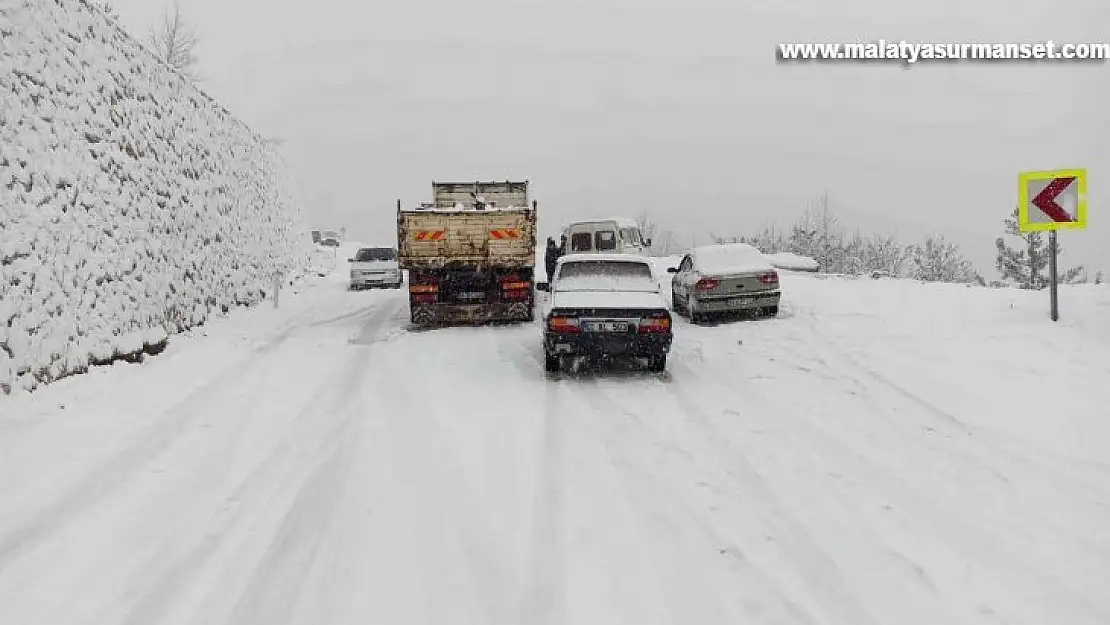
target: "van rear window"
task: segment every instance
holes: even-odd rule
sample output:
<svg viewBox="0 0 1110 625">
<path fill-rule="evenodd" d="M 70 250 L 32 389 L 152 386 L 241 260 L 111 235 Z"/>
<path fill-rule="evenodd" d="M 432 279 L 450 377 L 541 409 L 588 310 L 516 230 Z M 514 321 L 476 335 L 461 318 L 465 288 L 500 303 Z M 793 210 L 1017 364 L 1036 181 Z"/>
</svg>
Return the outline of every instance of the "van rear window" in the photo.
<svg viewBox="0 0 1110 625">
<path fill-rule="evenodd" d="M 617 249 L 617 244 L 616 233 L 611 230 L 603 230 L 595 232 L 595 246 L 598 251 L 611 251 Z"/>
<path fill-rule="evenodd" d="M 591 234 L 587 232 L 576 233 L 571 236 L 571 252 L 587 252 L 591 251 Z"/>
</svg>

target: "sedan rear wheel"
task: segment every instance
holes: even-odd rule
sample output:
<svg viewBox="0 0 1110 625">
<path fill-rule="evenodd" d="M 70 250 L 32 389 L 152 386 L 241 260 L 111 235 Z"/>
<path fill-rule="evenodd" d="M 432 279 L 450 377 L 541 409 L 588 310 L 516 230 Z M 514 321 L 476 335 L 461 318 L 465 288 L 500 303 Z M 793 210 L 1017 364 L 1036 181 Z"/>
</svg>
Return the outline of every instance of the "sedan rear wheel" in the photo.
<svg viewBox="0 0 1110 625">
<path fill-rule="evenodd" d="M 695 300 L 693 295 L 689 295 L 685 304 L 686 313 L 691 323 L 698 323 L 703 319 L 703 315 L 696 310 L 695 305 Z"/>
<path fill-rule="evenodd" d="M 559 372 L 561 363 L 560 358 L 556 355 L 545 352 L 545 371 L 549 373 L 555 373 Z"/>
</svg>

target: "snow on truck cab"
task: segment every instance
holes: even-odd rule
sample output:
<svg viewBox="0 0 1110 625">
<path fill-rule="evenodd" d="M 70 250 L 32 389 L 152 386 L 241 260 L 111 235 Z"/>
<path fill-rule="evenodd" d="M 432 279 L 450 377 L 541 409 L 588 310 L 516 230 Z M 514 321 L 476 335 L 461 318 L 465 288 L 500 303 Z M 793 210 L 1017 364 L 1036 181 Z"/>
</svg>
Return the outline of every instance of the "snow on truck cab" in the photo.
<svg viewBox="0 0 1110 625">
<path fill-rule="evenodd" d="M 573 222 L 566 227 L 563 233 L 567 242 L 566 254 L 591 253 L 613 254 L 618 253 L 647 255 L 652 240 L 644 238 L 641 227 L 632 219 L 618 218 L 602 218 Z"/>
</svg>

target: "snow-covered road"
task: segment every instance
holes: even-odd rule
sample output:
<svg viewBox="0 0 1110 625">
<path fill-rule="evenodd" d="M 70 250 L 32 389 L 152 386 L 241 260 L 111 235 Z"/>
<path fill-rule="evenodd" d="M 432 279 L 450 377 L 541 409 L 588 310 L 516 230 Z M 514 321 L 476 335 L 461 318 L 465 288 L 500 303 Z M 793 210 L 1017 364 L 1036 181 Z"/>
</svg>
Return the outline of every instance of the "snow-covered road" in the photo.
<svg viewBox="0 0 1110 625">
<path fill-rule="evenodd" d="M 680 322 L 669 374 L 610 373 L 547 378 L 535 325 L 409 332 L 404 291 L 345 292 L 339 274 L 290 296 L 281 309 L 242 312 L 143 365 L 122 365 L 61 382 L 36 394 L 0 402 L 0 623 L 24 625 L 114 625 L 443 624 L 750 623 L 886 625 L 981 623 L 1094 625 L 1110 622 L 1110 470 L 1106 452 L 1110 339 L 1078 324 L 1057 329 L 1044 366 L 1065 363 L 1065 388 L 1053 403 L 1030 391 L 1039 371 L 986 344 L 1041 323 L 992 293 L 982 319 L 949 310 L 952 320 L 892 322 L 889 306 L 918 306 L 907 294 L 876 296 L 879 283 L 840 285 L 857 293 L 832 301 L 829 281 L 790 276 L 786 309 L 780 319 L 699 328 Z"/>
</svg>

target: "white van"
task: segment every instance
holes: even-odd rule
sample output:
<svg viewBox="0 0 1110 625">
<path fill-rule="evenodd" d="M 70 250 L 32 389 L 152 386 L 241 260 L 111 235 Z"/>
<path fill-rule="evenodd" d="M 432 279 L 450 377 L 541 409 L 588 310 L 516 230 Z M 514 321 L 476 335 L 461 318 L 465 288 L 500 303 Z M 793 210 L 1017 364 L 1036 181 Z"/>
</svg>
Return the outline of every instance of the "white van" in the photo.
<svg viewBox="0 0 1110 625">
<path fill-rule="evenodd" d="M 603 218 L 574 222 L 568 225 L 563 233 L 567 241 L 566 254 L 594 253 L 613 254 L 621 253 L 647 255 L 651 243 L 650 239 L 645 239 L 639 226 L 634 220 L 625 218 Z"/>
</svg>

